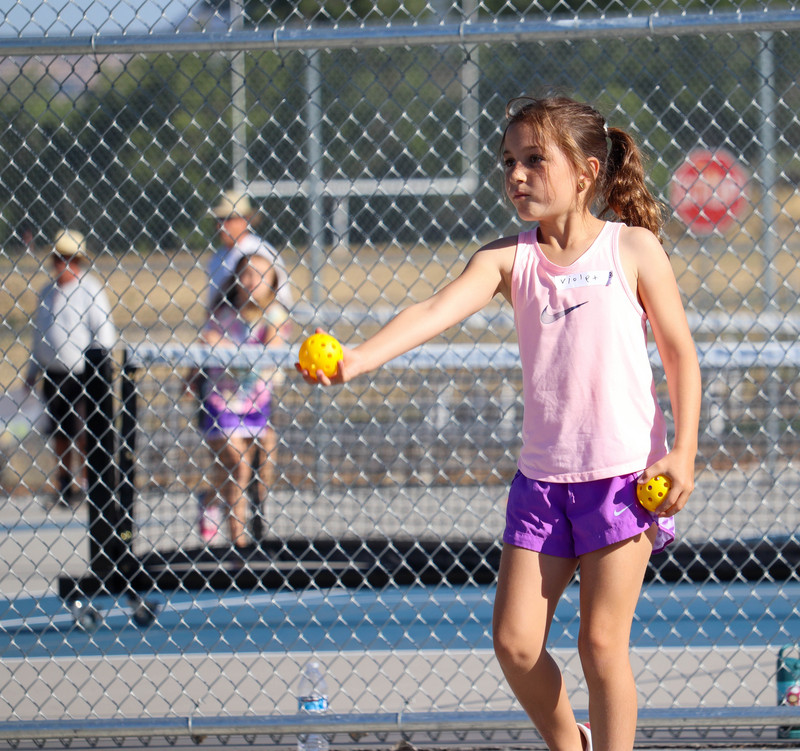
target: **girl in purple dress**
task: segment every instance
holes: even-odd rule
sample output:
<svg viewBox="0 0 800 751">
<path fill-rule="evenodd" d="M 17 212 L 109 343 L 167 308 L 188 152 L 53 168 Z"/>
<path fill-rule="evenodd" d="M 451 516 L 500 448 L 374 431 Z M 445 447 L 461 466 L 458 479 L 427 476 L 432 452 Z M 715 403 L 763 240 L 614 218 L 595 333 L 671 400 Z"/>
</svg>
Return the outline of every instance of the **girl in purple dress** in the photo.
<svg viewBox="0 0 800 751">
<path fill-rule="evenodd" d="M 276 437 L 269 425 L 273 385 L 277 375 L 276 368 L 206 367 L 201 381 L 202 429 L 214 460 L 213 490 L 205 502 L 200 516 L 200 532 L 206 543 L 214 539 L 223 516 L 227 513 L 230 539 L 240 549 L 250 542 L 246 529 L 247 517 L 247 488 L 257 467 L 259 449 L 265 457 L 258 468 L 261 495 L 270 484 Z M 255 251 L 240 258 L 230 279 L 214 302 L 201 340 L 212 349 L 248 346 L 282 346 L 287 322 L 287 311 L 275 300 L 278 278 L 272 259 Z"/>
</svg>

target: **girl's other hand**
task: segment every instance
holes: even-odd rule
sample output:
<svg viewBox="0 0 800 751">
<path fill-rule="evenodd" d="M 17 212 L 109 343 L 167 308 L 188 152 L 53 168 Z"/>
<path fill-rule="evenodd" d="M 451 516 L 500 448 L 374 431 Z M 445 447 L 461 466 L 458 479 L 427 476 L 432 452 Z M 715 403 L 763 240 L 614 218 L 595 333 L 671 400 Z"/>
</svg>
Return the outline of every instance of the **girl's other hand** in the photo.
<svg viewBox="0 0 800 751">
<path fill-rule="evenodd" d="M 693 457 L 685 459 L 677 452 L 673 451 L 663 458 L 646 469 L 638 479 L 638 484 L 644 484 L 657 475 L 665 475 L 672 483 L 664 501 L 658 508 L 656 512 L 659 517 L 671 517 L 678 513 L 686 504 L 694 488 L 694 464 Z"/>
</svg>

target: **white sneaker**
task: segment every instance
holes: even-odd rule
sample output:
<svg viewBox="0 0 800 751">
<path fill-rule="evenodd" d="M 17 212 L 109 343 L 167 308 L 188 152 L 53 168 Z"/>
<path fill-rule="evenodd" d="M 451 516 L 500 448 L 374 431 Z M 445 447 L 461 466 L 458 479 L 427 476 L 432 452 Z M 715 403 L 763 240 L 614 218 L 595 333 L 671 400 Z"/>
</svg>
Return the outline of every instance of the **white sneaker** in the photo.
<svg viewBox="0 0 800 751">
<path fill-rule="evenodd" d="M 581 734 L 583 746 L 583 751 L 592 751 L 592 739 L 590 727 L 588 723 L 584 724 L 578 723 L 577 726 Z"/>
</svg>

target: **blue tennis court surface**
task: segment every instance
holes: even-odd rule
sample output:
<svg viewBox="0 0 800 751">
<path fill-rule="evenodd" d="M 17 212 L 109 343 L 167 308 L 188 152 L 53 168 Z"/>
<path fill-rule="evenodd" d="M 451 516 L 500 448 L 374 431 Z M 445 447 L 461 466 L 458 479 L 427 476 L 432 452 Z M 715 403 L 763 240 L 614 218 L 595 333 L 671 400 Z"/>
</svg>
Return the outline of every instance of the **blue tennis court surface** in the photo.
<svg viewBox="0 0 800 751">
<path fill-rule="evenodd" d="M 491 617 L 494 587 L 400 587 L 380 590 L 311 590 L 302 592 L 182 593 L 156 598 L 160 609 L 155 620 L 145 628 L 135 624 L 125 603 L 97 598 L 97 609 L 107 608 L 97 629 L 88 632 L 77 626 L 65 604 L 56 596 L 5 601 L 0 606 L 0 659 L 170 654 L 205 654 L 217 651 L 249 653 L 293 651 L 491 649 Z M 648 587 L 638 606 L 632 637 L 632 647 L 704 647 L 781 646 L 800 633 L 800 582 L 751 585 L 747 583 L 708 585 L 685 584 Z M 574 648 L 578 629 L 577 586 L 572 586 L 558 607 L 550 644 L 555 648 Z"/>
</svg>

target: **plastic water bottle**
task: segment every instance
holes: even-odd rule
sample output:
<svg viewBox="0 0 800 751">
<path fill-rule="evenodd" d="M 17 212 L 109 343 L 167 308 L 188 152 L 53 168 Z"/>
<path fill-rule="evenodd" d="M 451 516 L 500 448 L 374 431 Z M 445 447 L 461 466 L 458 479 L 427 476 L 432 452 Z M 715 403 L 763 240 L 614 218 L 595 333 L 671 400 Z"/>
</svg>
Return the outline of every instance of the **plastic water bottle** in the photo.
<svg viewBox="0 0 800 751">
<path fill-rule="evenodd" d="M 777 676 L 778 704 L 793 706 L 800 710 L 800 657 L 789 655 L 793 652 L 797 654 L 797 647 L 793 645 L 786 645 L 780 649 L 777 662 Z M 778 738 L 800 738 L 800 728 L 787 726 L 778 728 Z"/>
<path fill-rule="evenodd" d="M 328 711 L 328 691 L 324 673 L 318 662 L 310 661 L 303 670 L 300 679 L 298 690 L 298 708 L 300 714 L 321 714 Z M 327 738 L 320 733 L 311 733 L 298 736 L 297 751 L 328 751 L 329 745 Z"/>
</svg>

